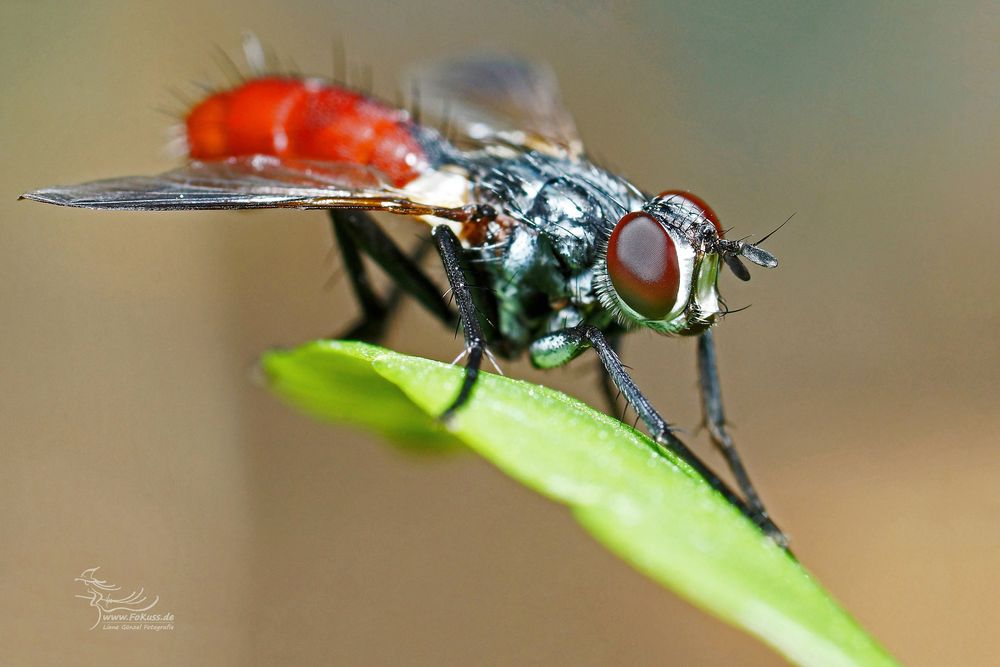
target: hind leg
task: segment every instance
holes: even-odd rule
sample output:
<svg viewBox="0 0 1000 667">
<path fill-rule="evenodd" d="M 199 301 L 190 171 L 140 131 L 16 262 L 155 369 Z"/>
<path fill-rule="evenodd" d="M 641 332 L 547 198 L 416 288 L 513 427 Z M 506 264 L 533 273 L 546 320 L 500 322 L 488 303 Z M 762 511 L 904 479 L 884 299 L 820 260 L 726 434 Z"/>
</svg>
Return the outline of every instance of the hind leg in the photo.
<svg viewBox="0 0 1000 667">
<path fill-rule="evenodd" d="M 390 320 L 397 310 L 403 293 L 411 295 L 426 309 L 446 324 L 454 323 L 455 317 L 437 288 L 420 267 L 419 263 L 429 250 L 430 244 L 424 240 L 410 255 L 405 254 L 365 211 L 347 209 L 329 210 L 333 230 L 354 295 L 362 310 L 362 318 L 342 334 L 335 337 L 377 342 L 383 338 Z M 368 256 L 393 279 L 394 285 L 386 297 L 382 298 L 375 292 L 362 258 L 363 254 Z"/>
</svg>

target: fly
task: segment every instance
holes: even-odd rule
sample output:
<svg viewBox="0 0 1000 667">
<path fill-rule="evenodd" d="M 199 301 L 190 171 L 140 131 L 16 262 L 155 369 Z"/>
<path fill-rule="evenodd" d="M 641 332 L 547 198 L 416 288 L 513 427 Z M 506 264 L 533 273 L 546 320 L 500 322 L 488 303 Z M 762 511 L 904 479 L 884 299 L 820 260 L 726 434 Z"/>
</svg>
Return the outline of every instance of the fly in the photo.
<svg viewBox="0 0 1000 667">
<path fill-rule="evenodd" d="M 251 40 L 246 51 L 255 75 L 228 89 L 212 93 L 189 110 L 185 119 L 186 166 L 155 176 L 134 176 L 38 190 L 22 196 L 45 203 L 94 209 L 163 210 L 286 208 L 327 210 L 363 318 L 345 337 L 378 341 L 401 293 L 410 296 L 446 325 L 461 324 L 464 336 L 465 377 L 443 419 L 447 419 L 470 400 L 484 356 L 514 357 L 526 352 L 537 368 L 557 368 L 592 347 L 603 365 L 608 396 L 616 387 L 638 414 L 659 446 L 674 452 L 778 544 L 788 543 L 765 509 L 726 430 L 711 327 L 725 311 L 716 286 L 723 264 L 742 280 L 750 279 L 744 260 L 761 267 L 776 267 L 777 259 L 758 245 L 729 239 L 710 205 L 689 192 L 670 190 L 652 195 L 590 161 L 548 69 L 515 59 L 479 58 L 443 64 L 423 72 L 419 88 L 423 109 L 447 108 L 449 132 L 438 130 L 409 113 L 345 85 L 321 79 L 268 75 L 260 64 L 259 46 Z M 701 402 L 711 440 L 724 456 L 743 495 L 738 495 L 676 436 L 671 428 L 629 376 L 615 349 L 623 333 L 644 327 L 666 335 L 697 335 Z M 430 241 L 413 253 L 405 252 L 373 221 L 371 211 L 416 217 L 430 226 Z M 420 258 L 432 246 L 440 256 L 458 313 L 420 266 Z M 368 256 L 394 280 L 395 290 L 387 298 L 374 293 L 361 257 Z"/>
</svg>

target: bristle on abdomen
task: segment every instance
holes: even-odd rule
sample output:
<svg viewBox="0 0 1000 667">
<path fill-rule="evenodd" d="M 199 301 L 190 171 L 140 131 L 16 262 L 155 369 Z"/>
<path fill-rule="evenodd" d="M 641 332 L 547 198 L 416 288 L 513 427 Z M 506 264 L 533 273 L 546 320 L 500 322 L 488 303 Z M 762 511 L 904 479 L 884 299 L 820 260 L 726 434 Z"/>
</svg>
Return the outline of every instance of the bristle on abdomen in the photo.
<svg viewBox="0 0 1000 667">
<path fill-rule="evenodd" d="M 360 93 L 327 84 L 318 80 L 269 77 L 251 80 L 233 89 L 213 94 L 193 107 L 185 120 L 190 158 L 208 160 L 257 154 L 368 165 L 382 172 L 394 186 L 400 187 L 419 175 L 428 165 L 426 154 L 414 135 L 413 125 L 405 111 L 387 106 Z"/>
</svg>

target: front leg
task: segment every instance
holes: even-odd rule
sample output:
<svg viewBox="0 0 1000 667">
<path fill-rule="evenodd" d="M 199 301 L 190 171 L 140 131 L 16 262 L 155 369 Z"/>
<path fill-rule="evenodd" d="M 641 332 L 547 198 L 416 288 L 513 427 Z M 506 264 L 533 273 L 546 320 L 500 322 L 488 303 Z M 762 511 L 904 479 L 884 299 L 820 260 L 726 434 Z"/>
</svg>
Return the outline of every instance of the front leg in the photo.
<svg viewBox="0 0 1000 667">
<path fill-rule="evenodd" d="M 582 324 L 577 326 L 552 333 L 533 342 L 530 348 L 531 363 L 541 368 L 550 368 L 562 365 L 576 357 L 589 347 L 593 347 L 610 377 L 646 425 L 654 440 L 683 460 L 730 503 L 756 524 L 779 545 L 787 547 L 787 540 L 784 535 L 768 516 L 749 506 L 672 432 L 669 425 L 641 392 L 630 377 L 601 330 L 591 325 Z"/>
<path fill-rule="evenodd" d="M 618 400 L 620 393 L 616 385 L 602 363 L 598 359 L 598 371 L 600 374 L 600 388 L 610 415 L 617 418 L 620 413 L 618 407 Z M 621 352 L 621 335 L 618 331 L 613 333 L 605 333 L 605 336 L 612 350 L 619 356 Z"/>
<path fill-rule="evenodd" d="M 705 423 L 713 443 L 724 456 L 749 506 L 757 513 L 767 517 L 767 512 L 758 494 L 751 481 L 744 465 L 726 428 L 721 396 L 721 390 L 718 373 L 716 355 L 712 330 L 708 329 L 698 337 L 698 363 L 700 392 Z"/>
</svg>

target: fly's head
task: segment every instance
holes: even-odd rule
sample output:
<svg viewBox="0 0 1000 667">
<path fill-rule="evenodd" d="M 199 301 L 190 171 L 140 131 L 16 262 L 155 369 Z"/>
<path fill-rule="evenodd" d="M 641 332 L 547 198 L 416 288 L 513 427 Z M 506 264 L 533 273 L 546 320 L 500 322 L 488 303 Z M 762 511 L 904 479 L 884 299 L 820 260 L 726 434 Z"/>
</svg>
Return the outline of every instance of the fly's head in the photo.
<svg viewBox="0 0 1000 667">
<path fill-rule="evenodd" d="M 718 288 L 719 269 L 725 263 L 740 280 L 749 280 L 749 273 L 741 258 L 760 266 L 770 268 L 777 266 L 777 258 L 753 244 L 728 240 L 716 214 L 703 200 L 693 194 L 679 191 L 666 191 L 649 200 L 641 209 L 627 213 L 610 228 L 603 243 L 597 267 L 597 287 L 602 304 L 625 326 L 645 326 L 664 334 L 697 334 L 708 328 L 722 311 Z"/>
</svg>

